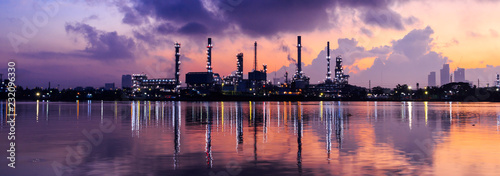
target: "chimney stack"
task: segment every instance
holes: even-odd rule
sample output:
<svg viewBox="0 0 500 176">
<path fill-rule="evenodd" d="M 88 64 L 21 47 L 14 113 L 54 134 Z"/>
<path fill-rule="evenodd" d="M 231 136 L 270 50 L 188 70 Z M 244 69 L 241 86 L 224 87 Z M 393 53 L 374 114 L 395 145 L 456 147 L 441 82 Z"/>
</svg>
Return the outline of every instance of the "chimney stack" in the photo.
<svg viewBox="0 0 500 176">
<path fill-rule="evenodd" d="M 297 36 L 298 43 L 297 46 L 298 57 L 297 64 L 297 73 L 300 74 L 302 73 L 301 66 L 301 36 Z"/>
<path fill-rule="evenodd" d="M 213 45 L 212 47 L 212 42 L 211 38 L 208 38 L 207 54 L 207 72 L 212 73 L 212 65 L 211 61 L 212 49 Z"/>
<path fill-rule="evenodd" d="M 175 59 L 176 57 L 175 62 L 176 62 L 175 67 L 175 82 L 176 86 L 179 86 L 180 84 L 179 78 L 180 70 L 180 50 L 181 44 L 177 42 L 175 44 Z"/>
<path fill-rule="evenodd" d="M 330 57 L 331 59 L 330 54 L 330 46 L 328 41 L 327 43 L 327 74 L 326 76 L 327 80 L 331 80 L 331 76 L 330 65 Z"/>
<path fill-rule="evenodd" d="M 257 43 L 255 40 L 254 47 L 254 57 L 255 55 L 254 62 L 254 70 L 257 71 Z"/>
</svg>

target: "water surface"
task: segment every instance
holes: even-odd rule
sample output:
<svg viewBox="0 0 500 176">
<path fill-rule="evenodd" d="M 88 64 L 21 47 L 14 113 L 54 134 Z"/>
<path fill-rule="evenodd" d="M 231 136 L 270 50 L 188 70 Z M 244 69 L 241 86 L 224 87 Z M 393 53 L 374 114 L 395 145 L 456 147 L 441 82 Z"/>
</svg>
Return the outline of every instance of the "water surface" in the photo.
<svg viewBox="0 0 500 176">
<path fill-rule="evenodd" d="M 18 115 L 16 125 L 16 169 L 7 169 L 7 159 L 0 160 L 1 175 L 215 175 L 384 175 L 495 175 L 500 173 L 500 103 L 414 102 L 162 102 L 146 101 L 124 102 L 83 101 L 75 102 L 39 102 L 18 102 L 16 111 Z M 4 101 L 0 105 L 0 144 L 6 150 L 8 128 L 5 109 L 6 105 Z M 0 155 L 4 159 L 8 153 L 3 151 Z"/>
</svg>

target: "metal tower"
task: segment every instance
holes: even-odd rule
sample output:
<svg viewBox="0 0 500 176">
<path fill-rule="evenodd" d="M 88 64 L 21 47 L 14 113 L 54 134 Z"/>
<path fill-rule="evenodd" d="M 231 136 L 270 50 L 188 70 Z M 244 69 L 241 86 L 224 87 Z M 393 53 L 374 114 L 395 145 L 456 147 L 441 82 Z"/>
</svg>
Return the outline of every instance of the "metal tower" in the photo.
<svg viewBox="0 0 500 176">
<path fill-rule="evenodd" d="M 255 56 L 254 61 L 254 70 L 257 71 L 257 43 L 255 40 L 254 47 L 254 58 Z"/>
<path fill-rule="evenodd" d="M 208 38 L 207 54 L 207 72 L 212 73 L 212 68 L 211 64 L 212 65 L 211 61 L 212 49 L 213 45 L 212 47 L 212 42 L 211 38 Z"/>
<path fill-rule="evenodd" d="M 176 86 L 180 86 L 179 76 L 180 72 L 180 63 L 181 65 L 180 58 L 180 50 L 181 44 L 177 42 L 176 42 L 174 46 L 175 46 L 175 59 L 176 57 L 175 62 L 176 62 L 175 67 L 175 82 Z"/>
<path fill-rule="evenodd" d="M 297 74 L 302 74 L 301 63 L 301 36 L 297 36 L 298 43 L 297 46 L 298 57 L 297 64 Z"/>
<path fill-rule="evenodd" d="M 327 57 L 326 55 L 327 63 L 327 70 L 326 79 L 327 81 L 331 81 L 331 77 L 330 64 L 330 45 L 328 41 L 327 43 Z"/>
</svg>

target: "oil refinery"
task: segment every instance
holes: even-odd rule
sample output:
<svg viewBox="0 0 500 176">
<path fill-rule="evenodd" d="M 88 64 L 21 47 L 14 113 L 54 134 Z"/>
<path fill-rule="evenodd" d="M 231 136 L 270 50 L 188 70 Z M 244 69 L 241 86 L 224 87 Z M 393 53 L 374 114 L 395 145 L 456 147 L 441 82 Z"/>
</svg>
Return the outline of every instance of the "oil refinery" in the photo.
<svg viewBox="0 0 500 176">
<path fill-rule="evenodd" d="M 182 58 L 180 53 L 181 43 L 175 43 L 175 78 L 168 78 L 148 79 L 147 75 L 143 74 L 122 75 L 122 82 L 123 87 L 130 99 L 163 99 L 167 98 L 186 99 L 233 99 L 237 100 L 242 98 L 253 99 L 260 99 L 264 100 L 297 98 L 302 99 L 332 99 L 355 98 L 359 92 L 366 92 L 365 88 L 354 86 L 348 84 L 349 75 L 343 73 L 342 58 L 340 55 L 335 58 L 335 65 L 333 77 L 331 72 L 330 65 L 331 58 L 330 51 L 330 44 L 328 41 L 326 46 L 327 54 L 326 78 L 323 82 L 316 84 L 311 84 L 310 79 L 302 69 L 301 42 L 301 36 L 297 36 L 297 58 L 296 69 L 290 82 L 288 78 L 288 72 L 283 76 L 285 81 L 281 83 L 272 82 L 267 79 L 267 65 L 263 63 L 260 69 L 257 60 L 258 57 L 257 52 L 258 45 L 256 40 L 254 44 L 254 64 L 246 80 L 244 77 L 244 53 L 236 53 L 235 66 L 236 64 L 235 73 L 226 76 L 222 76 L 216 72 L 212 65 L 213 60 L 212 55 L 213 50 L 212 38 L 208 38 L 206 54 L 206 71 L 200 72 L 189 72 L 185 74 L 185 85 L 183 88 L 180 80 L 180 66 Z"/>
</svg>

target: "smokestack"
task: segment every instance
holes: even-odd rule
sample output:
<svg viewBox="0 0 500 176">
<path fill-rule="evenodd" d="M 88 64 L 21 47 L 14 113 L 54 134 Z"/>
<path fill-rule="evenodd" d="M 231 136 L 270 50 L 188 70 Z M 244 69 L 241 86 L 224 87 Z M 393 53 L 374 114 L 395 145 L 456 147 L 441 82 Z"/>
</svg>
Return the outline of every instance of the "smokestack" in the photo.
<svg viewBox="0 0 500 176">
<path fill-rule="evenodd" d="M 331 59 L 330 54 L 330 46 L 328 41 L 327 43 L 327 74 L 326 76 L 327 80 L 331 80 L 331 76 L 330 65 L 330 57 Z"/>
<path fill-rule="evenodd" d="M 297 46 L 298 57 L 297 64 L 297 73 L 300 74 L 302 73 L 301 66 L 301 36 L 297 36 L 298 43 Z"/>
<path fill-rule="evenodd" d="M 211 64 L 212 66 L 211 59 L 211 53 L 212 49 L 213 45 L 212 47 L 212 42 L 211 38 L 208 38 L 207 54 L 207 72 L 212 73 L 212 69 Z"/>
<path fill-rule="evenodd" d="M 175 82 L 176 86 L 179 86 L 180 84 L 179 78 L 180 70 L 180 50 L 181 44 L 177 42 L 176 42 L 174 46 L 175 46 L 175 59 L 176 57 L 175 62 L 176 62 L 175 65 Z"/>
<path fill-rule="evenodd" d="M 254 63 L 254 70 L 257 71 L 257 43 L 255 40 L 254 47 L 254 53 L 255 51 L 254 56 L 255 54 Z"/>
</svg>

